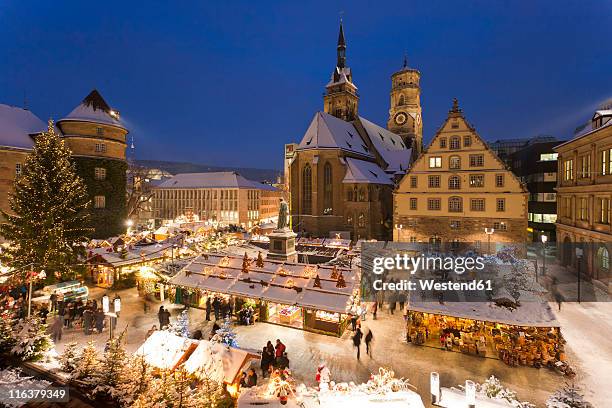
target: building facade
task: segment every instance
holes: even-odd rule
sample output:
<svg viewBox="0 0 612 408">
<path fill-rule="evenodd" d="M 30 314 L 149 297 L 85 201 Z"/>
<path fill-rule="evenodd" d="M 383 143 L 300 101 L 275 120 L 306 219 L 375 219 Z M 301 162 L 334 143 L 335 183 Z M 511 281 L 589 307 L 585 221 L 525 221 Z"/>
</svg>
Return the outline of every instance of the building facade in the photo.
<svg viewBox="0 0 612 408">
<path fill-rule="evenodd" d="M 281 191 L 271 186 L 249 180 L 234 172 L 212 172 L 210 173 L 192 173 L 178 174 L 152 188 L 153 192 L 153 210 L 156 221 L 160 222 L 173 220 L 179 217 L 189 215 L 196 215 L 200 221 L 218 222 L 222 225 L 237 225 L 249 228 L 261 222 L 277 220 Z"/>
<path fill-rule="evenodd" d="M 526 186 L 529 192 L 528 211 L 528 230 L 530 241 L 540 242 L 542 235 L 546 235 L 549 242 L 556 242 L 557 199 L 556 195 L 557 175 L 557 154 L 553 148 L 562 141 L 538 142 L 536 141 L 509 156 L 512 170 Z"/>
<path fill-rule="evenodd" d="M 575 250 L 576 245 L 583 246 L 582 272 L 595 281 L 600 283 L 608 289 L 610 285 L 610 252 L 612 248 L 612 236 L 610 206 L 612 198 L 612 109 L 596 111 L 592 118 L 590 128 L 585 129 L 573 139 L 556 147 L 555 150 L 558 154 L 558 168 L 559 178 L 557 188 L 558 216 L 557 221 L 557 240 L 561 245 L 558 254 L 563 264 L 577 267 L 579 262 Z"/>
<path fill-rule="evenodd" d="M 395 133 L 359 116 L 357 88 L 353 81 L 352 70 L 347 66 L 345 34 L 341 24 L 337 50 L 337 61 L 324 95 L 324 112 L 317 112 L 299 144 L 292 146 L 288 159 L 288 178 L 290 189 L 290 207 L 294 230 L 305 235 L 324 237 L 337 233 L 349 233 L 352 239 L 367 238 L 390 239 L 392 228 L 392 192 L 396 181 L 409 167 L 412 151 L 407 141 L 423 134 L 412 115 L 420 114 L 419 72 L 406 66 L 393 76 L 390 114 Z"/>
<path fill-rule="evenodd" d="M 527 191 L 518 178 L 504 165 L 465 119 L 455 100 L 446 120 L 422 155 L 417 159 L 401 181 L 394 195 L 394 240 L 408 242 L 453 243 L 465 242 L 469 243 L 504 242 L 524 243 L 527 238 Z M 493 228 L 495 232 L 489 237 L 485 232 L 485 228 Z"/>
<path fill-rule="evenodd" d="M 489 147 L 494 151 L 500 160 L 510 167 L 512 166 L 512 160 L 511 155 L 518 151 L 519 151 L 534 143 L 555 142 L 557 138 L 547 135 L 539 135 L 531 138 L 525 138 L 503 139 L 488 143 Z"/>
<path fill-rule="evenodd" d="M 57 129 L 71 151 L 78 174 L 84 181 L 91 199 L 91 226 L 94 230 L 92 238 L 106 238 L 125 231 L 126 213 L 126 181 L 125 138 L 128 131 L 121 123 L 118 112 L 110 108 L 98 91 L 94 90 L 66 117 L 57 121 Z M 9 211 L 9 194 L 12 190 L 14 181 L 23 168 L 27 155 L 31 153 L 34 145 L 34 137 L 47 129 L 47 125 L 31 112 L 25 109 L 0 104 L 0 210 Z"/>
</svg>

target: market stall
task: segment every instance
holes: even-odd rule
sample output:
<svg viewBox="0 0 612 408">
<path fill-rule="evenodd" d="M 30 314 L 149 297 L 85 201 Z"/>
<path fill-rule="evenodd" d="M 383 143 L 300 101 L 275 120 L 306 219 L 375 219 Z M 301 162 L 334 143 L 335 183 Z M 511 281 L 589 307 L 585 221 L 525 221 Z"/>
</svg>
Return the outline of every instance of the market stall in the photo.
<svg viewBox="0 0 612 408">
<path fill-rule="evenodd" d="M 344 331 L 348 317 L 347 312 L 355 300 L 358 288 L 358 281 L 355 271 L 349 268 L 329 267 L 297 263 L 285 263 L 260 259 L 255 259 L 217 254 L 202 254 L 196 258 L 175 276 L 170 281 L 182 298 L 190 300 L 190 306 L 203 307 L 209 295 L 237 305 L 248 304 L 255 307 L 258 320 L 338 336 Z"/>
<path fill-rule="evenodd" d="M 154 368 L 164 370 L 174 370 L 181 364 L 185 362 L 196 349 L 198 345 L 198 341 L 178 336 L 166 330 L 159 330 L 152 333 L 134 354 L 144 356 L 146 362 Z"/>
<path fill-rule="evenodd" d="M 545 302 L 528 301 L 514 307 L 501 306 L 493 302 L 412 302 L 408 303 L 407 340 L 417 345 L 425 345 L 482 357 L 497 358 L 512 366 L 522 365 L 535 367 L 552 366 L 565 359 L 563 348 L 564 341 L 561 335 L 559 325 L 549 305 Z"/>
</svg>

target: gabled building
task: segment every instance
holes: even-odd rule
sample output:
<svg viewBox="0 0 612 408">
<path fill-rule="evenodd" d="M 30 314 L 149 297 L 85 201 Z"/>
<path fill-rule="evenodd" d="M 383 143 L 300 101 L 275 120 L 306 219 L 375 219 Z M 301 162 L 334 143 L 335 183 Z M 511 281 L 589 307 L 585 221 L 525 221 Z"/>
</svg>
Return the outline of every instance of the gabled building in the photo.
<svg viewBox="0 0 612 408">
<path fill-rule="evenodd" d="M 288 160 L 290 195 L 290 206 L 294 231 L 314 236 L 327 237 L 331 233 L 346 233 L 353 239 L 365 238 L 390 239 L 392 228 L 392 193 L 395 183 L 409 167 L 413 151 L 410 146 L 419 146 L 422 139 L 422 128 L 420 124 L 420 92 L 418 82 L 418 71 L 408 68 L 407 64 L 394 76 L 391 94 L 392 105 L 389 122 L 394 126 L 394 133 L 360 116 L 358 110 L 359 98 L 351 69 L 347 65 L 344 29 L 341 24 L 337 48 L 337 61 L 324 95 L 324 111 L 315 114 L 300 143 L 293 148 Z"/>
<path fill-rule="evenodd" d="M 455 99 L 447 118 L 429 145 L 402 179 L 394 195 L 394 240 L 406 242 L 453 243 L 487 243 L 489 239 L 484 228 L 493 228 L 494 232 L 490 237 L 491 242 L 509 242 L 524 243 L 527 238 L 527 190 L 517 177 L 512 173 L 487 145 L 465 118 Z"/>
</svg>

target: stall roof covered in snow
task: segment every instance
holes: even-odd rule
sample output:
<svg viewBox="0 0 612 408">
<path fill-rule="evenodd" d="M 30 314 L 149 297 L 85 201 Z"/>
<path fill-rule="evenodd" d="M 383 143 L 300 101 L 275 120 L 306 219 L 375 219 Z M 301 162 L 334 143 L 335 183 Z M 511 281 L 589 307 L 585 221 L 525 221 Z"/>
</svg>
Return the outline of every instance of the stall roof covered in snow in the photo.
<svg viewBox="0 0 612 408">
<path fill-rule="evenodd" d="M 357 154 L 373 159 L 374 155 L 369 150 L 365 142 L 352 124 L 323 112 L 317 112 L 297 148 L 297 150 L 320 149 L 338 149 Z"/>
<path fill-rule="evenodd" d="M 84 100 L 65 117 L 58 121 L 59 124 L 63 121 L 83 121 L 104 124 L 114 126 L 125 129 L 118 115 L 114 116 L 110 113 L 115 112 L 107 103 L 98 91 L 94 89 L 90 94 L 86 96 Z"/>
<path fill-rule="evenodd" d="M 358 117 L 360 121 L 377 151 L 388 165 L 386 172 L 404 172 L 408 169 L 411 158 L 411 149 L 406 147 L 401 136 L 389 131 L 362 117 Z"/>
<path fill-rule="evenodd" d="M 178 336 L 166 330 L 159 330 L 152 333 L 134 354 L 144 356 L 146 362 L 153 367 L 161 369 L 173 369 L 183 361 L 187 359 L 197 346 L 197 341 Z"/>
<path fill-rule="evenodd" d="M 436 302 L 422 302 L 410 300 L 407 307 L 410 310 L 433 314 L 457 317 L 481 321 L 495 322 L 514 326 L 533 327 L 559 327 L 560 325 L 548 303 L 543 301 L 528 301 L 524 302 L 518 307 L 513 309 L 502 306 L 498 306 L 492 302 L 448 302 L 444 303 Z"/>
<path fill-rule="evenodd" d="M 151 245 L 141 246 L 128 245 L 127 252 L 123 257 L 121 252 L 115 252 L 112 246 L 92 249 L 88 250 L 88 259 L 92 262 L 96 262 L 114 267 L 121 267 L 170 256 L 170 252 L 175 241 L 170 239 L 160 243 Z"/>
<path fill-rule="evenodd" d="M 29 110 L 4 104 L 0 104 L 0 146 L 4 146 L 18 148 L 30 149 L 34 146 L 34 141 L 31 135 L 39 133 L 47 129 L 46 124 Z"/>
<path fill-rule="evenodd" d="M 376 163 L 350 158 L 346 158 L 347 170 L 344 178 L 342 182 L 345 183 L 360 183 L 383 184 L 387 184 L 392 185 L 393 183 L 390 178 L 390 176 L 383 171 Z"/>
<path fill-rule="evenodd" d="M 265 184 L 246 179 L 237 172 L 210 172 L 206 173 L 188 173 L 178 174 L 154 187 L 156 189 L 169 189 L 200 188 L 234 188 L 255 189 L 275 191 L 275 187 Z"/>
<path fill-rule="evenodd" d="M 253 298 L 289 305 L 294 305 L 331 312 L 346 313 L 352 302 L 352 297 L 358 286 L 357 276 L 353 270 L 346 268 L 336 268 L 337 273 L 342 272 L 346 284 L 344 288 L 337 288 L 337 280 L 331 278 L 332 268 L 298 263 L 287 263 L 265 260 L 263 267 L 257 267 L 252 259 L 248 274 L 242 271 L 242 258 L 237 256 L 224 256 L 217 254 L 201 254 L 170 280 L 170 284 Z M 314 283 L 317 273 L 321 281 L 321 288 L 315 288 Z"/>
<path fill-rule="evenodd" d="M 185 363 L 185 369 L 190 373 L 194 374 L 198 377 L 205 377 L 218 382 L 224 382 L 230 384 L 235 383 L 244 367 L 251 359 L 260 359 L 260 356 L 240 349 L 229 347 L 223 344 L 215 343 L 205 340 L 200 340 L 196 348 Z"/>
</svg>

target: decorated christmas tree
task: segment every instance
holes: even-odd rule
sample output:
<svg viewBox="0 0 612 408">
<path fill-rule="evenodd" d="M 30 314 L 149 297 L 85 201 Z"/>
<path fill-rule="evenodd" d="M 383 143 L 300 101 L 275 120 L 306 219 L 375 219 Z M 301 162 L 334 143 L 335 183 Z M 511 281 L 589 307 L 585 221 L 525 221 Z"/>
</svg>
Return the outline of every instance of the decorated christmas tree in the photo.
<svg viewBox="0 0 612 408">
<path fill-rule="evenodd" d="M 189 328 L 189 319 L 188 315 L 187 310 L 184 310 L 178 317 L 176 322 L 170 324 L 168 330 L 173 333 L 183 337 L 188 338 L 190 333 Z"/>
<path fill-rule="evenodd" d="M 330 277 L 332 279 L 338 279 L 338 271 L 336 265 L 334 265 L 331 272 Z"/>
<path fill-rule="evenodd" d="M 547 408 L 593 408 L 593 405 L 584 400 L 583 394 L 581 394 L 581 390 L 572 383 L 572 384 L 567 383 L 548 398 L 546 405 Z"/>
<path fill-rule="evenodd" d="M 153 374 L 152 369 L 146 361 L 145 356 L 141 355 L 134 355 L 122 368 L 122 372 L 119 376 L 119 381 L 116 387 L 115 398 L 120 402 L 122 406 L 130 406 L 143 394 L 149 393 L 150 384 L 153 380 Z"/>
<path fill-rule="evenodd" d="M 94 388 L 97 384 L 98 374 L 101 368 L 101 365 L 94 341 L 90 341 L 81 352 L 77 360 L 77 366 L 75 370 L 72 374 L 72 378 L 79 381 L 86 386 Z"/>
<path fill-rule="evenodd" d="M 76 342 L 72 342 L 67 344 L 62 354 L 60 355 L 59 360 L 61 370 L 67 373 L 73 373 L 75 370 L 78 362 L 77 349 L 78 344 Z"/>
<path fill-rule="evenodd" d="M 263 268 L 264 266 L 264 262 L 263 257 L 261 252 L 258 252 L 258 256 L 256 262 L 256 266 L 260 268 Z"/>
<path fill-rule="evenodd" d="M 1 217 L 7 221 L 0 225 L 0 236 L 13 243 L 3 252 L 4 258 L 9 258 L 15 268 L 22 271 L 15 278 L 21 282 L 25 282 L 25 273 L 31 268 L 35 270 L 45 269 L 48 282 L 58 277 L 74 275 L 71 264 L 77 263 L 79 255 L 84 253 L 84 246 L 74 244 L 84 242 L 85 235 L 89 233 L 87 209 L 90 202 L 84 182 L 77 174 L 71 158 L 71 152 L 55 132 L 53 122 L 49 121 L 48 131 L 36 137 L 33 152 L 27 156 L 21 175 L 15 179 L 14 190 L 9 199 L 11 213 L 1 212 Z"/>
<path fill-rule="evenodd" d="M 338 288 L 344 288 L 346 287 L 346 283 L 342 272 L 340 272 L 340 274 L 338 276 L 336 286 Z"/>
<path fill-rule="evenodd" d="M 250 261 L 248 257 L 247 252 L 245 252 L 244 255 L 242 263 L 242 273 L 249 273 Z"/>
<path fill-rule="evenodd" d="M 121 375 L 124 374 L 123 368 L 126 363 L 126 352 L 123 346 L 123 342 L 125 335 L 125 331 L 118 336 L 109 340 L 104 354 L 100 368 L 96 373 L 96 377 L 97 387 L 94 389 L 93 394 L 103 394 L 114 397 L 117 393 L 116 389 L 121 380 Z"/>
<path fill-rule="evenodd" d="M 39 361 L 43 359 L 47 351 L 53 347 L 53 342 L 50 337 L 46 332 L 47 327 L 38 316 L 31 316 L 31 317 L 20 320 L 14 328 L 13 335 L 15 342 L 12 348 L 11 352 L 23 361 Z"/>
<path fill-rule="evenodd" d="M 221 343 L 226 345 L 230 347 L 237 347 L 238 345 L 236 341 L 236 334 L 233 329 L 231 319 L 228 317 L 226 317 L 220 328 L 216 331 L 215 335 L 211 339 L 212 342 Z"/>
<path fill-rule="evenodd" d="M 317 274 L 314 281 L 313 286 L 315 288 L 321 288 L 321 285 L 320 276 Z"/>
<path fill-rule="evenodd" d="M 141 393 L 135 400 L 131 408 L 137 408 L 164 407 L 173 407 L 174 405 L 173 381 L 173 373 L 169 370 L 161 370 L 157 376 L 153 377 L 146 392 Z"/>
</svg>

